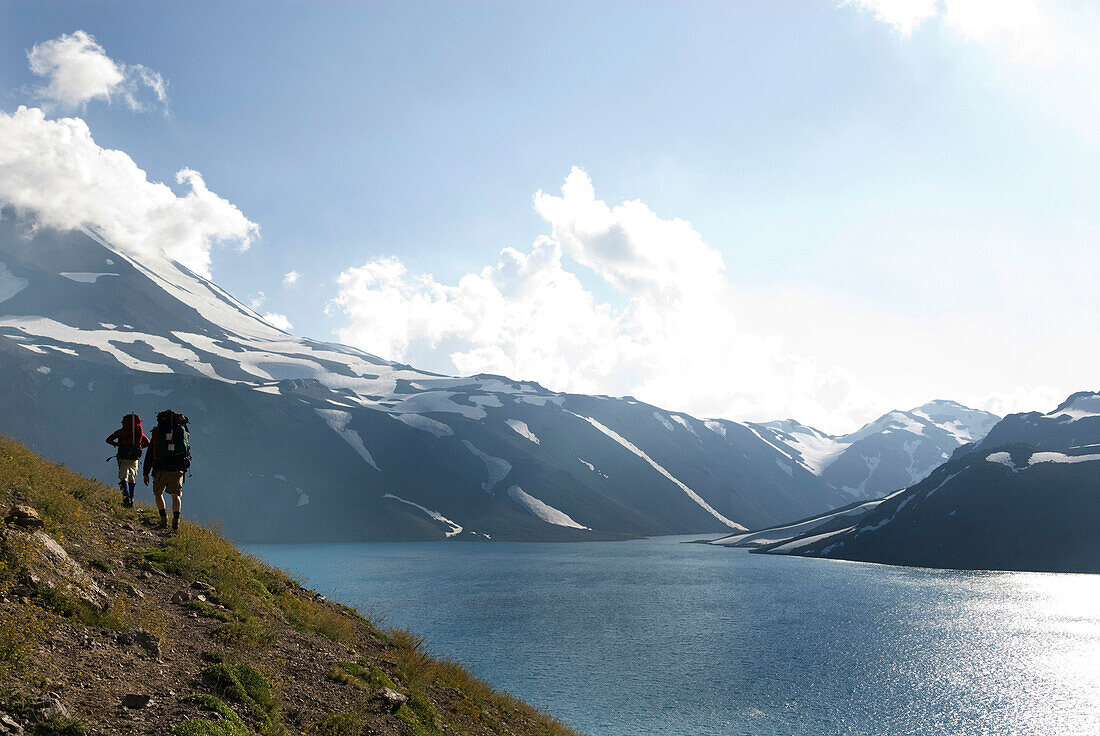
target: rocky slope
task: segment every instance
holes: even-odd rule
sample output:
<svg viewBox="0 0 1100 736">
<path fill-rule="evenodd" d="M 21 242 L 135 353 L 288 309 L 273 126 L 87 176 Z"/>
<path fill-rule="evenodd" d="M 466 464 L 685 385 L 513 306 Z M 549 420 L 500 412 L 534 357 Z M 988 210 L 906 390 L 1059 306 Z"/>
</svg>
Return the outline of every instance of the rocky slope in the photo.
<svg viewBox="0 0 1100 736">
<path fill-rule="evenodd" d="M 111 477 L 103 439 L 131 409 L 150 421 L 157 410 L 171 406 L 192 418 L 195 465 L 187 487 L 188 507 L 206 521 L 221 521 L 236 538 L 251 540 L 616 539 L 629 536 L 730 530 L 772 524 L 834 508 L 848 499 L 749 426 L 729 421 L 704 421 L 630 399 L 555 393 L 533 382 L 486 375 L 458 378 L 427 373 L 343 346 L 287 335 L 211 283 L 172 261 L 134 261 L 91 232 L 61 232 L 29 226 L 7 210 L 0 219 L 0 411 L 6 432 L 85 474 Z"/>
<path fill-rule="evenodd" d="M 566 736 L 573 732 L 547 715 L 477 681 L 457 665 L 424 656 L 418 639 L 408 632 L 384 630 L 348 608 L 328 602 L 284 575 L 241 553 L 214 533 L 185 521 L 176 535 L 155 530 L 149 510 L 122 508 L 113 490 L 41 459 L 16 442 L 0 436 L 0 505 L 6 517 L 0 528 L 0 734 L 228 736 L 411 734 L 418 736 L 449 733 Z"/>
</svg>

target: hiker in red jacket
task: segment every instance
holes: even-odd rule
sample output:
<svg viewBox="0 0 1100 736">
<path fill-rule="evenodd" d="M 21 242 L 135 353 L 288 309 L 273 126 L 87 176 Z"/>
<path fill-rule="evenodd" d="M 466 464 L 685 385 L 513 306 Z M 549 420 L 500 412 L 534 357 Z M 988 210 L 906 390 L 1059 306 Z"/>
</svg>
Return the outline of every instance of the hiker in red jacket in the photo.
<svg viewBox="0 0 1100 736">
<path fill-rule="evenodd" d="M 122 427 L 110 435 L 106 440 L 107 444 L 117 447 L 116 457 L 118 465 L 119 486 L 123 493 L 123 506 L 132 507 L 136 482 L 138 463 L 143 449 L 149 446 L 151 440 L 143 434 L 140 416 L 132 413 L 122 417 Z"/>
</svg>

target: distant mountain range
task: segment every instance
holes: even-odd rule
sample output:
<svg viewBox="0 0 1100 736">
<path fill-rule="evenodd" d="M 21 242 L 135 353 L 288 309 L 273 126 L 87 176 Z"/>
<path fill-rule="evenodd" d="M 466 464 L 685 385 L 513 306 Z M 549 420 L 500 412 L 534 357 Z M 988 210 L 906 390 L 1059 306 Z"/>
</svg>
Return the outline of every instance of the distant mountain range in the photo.
<svg viewBox="0 0 1100 736">
<path fill-rule="evenodd" d="M 133 259 L 91 231 L 61 232 L 28 226 L 8 210 L 0 215 L 0 429 L 88 475 L 111 476 L 104 439 L 131 409 L 151 423 L 158 408 L 173 407 L 192 419 L 195 465 L 185 493 L 186 511 L 208 521 L 224 521 L 227 531 L 241 539 L 260 541 L 463 539 L 570 540 L 744 530 L 826 511 L 884 489 L 899 488 L 922 476 L 964 442 L 979 440 L 995 417 L 948 402 L 934 402 L 909 412 L 892 412 L 850 436 L 831 437 L 793 422 L 758 424 L 699 419 L 631 399 L 558 393 L 531 382 L 489 375 L 456 378 L 425 372 L 350 348 L 288 335 L 218 287 L 173 261 Z"/>
<path fill-rule="evenodd" d="M 736 533 L 713 542 L 718 544 L 755 547 L 761 552 L 933 567 L 1082 572 L 1100 572 L 1100 392 L 1077 392 L 1051 412 L 1008 415 L 983 439 L 960 449 L 922 481 L 878 500 L 868 501 L 792 523 L 747 533 Z"/>
<path fill-rule="evenodd" d="M 831 436 L 792 420 L 749 425 L 764 439 L 782 450 L 798 464 L 822 478 L 828 485 L 854 499 L 871 499 L 920 481 L 962 445 L 981 440 L 998 421 L 998 416 L 988 412 L 971 409 L 953 401 L 936 400 L 907 411 L 892 411 L 848 435 Z"/>
</svg>

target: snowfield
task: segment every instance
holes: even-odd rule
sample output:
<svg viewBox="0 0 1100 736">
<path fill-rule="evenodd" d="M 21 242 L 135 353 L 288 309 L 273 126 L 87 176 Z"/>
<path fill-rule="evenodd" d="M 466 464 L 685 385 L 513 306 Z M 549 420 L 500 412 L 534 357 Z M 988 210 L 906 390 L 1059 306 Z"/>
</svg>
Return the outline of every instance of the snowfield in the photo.
<svg viewBox="0 0 1100 736">
<path fill-rule="evenodd" d="M 517 485 L 513 485 L 508 490 L 508 495 L 518 504 L 522 506 L 534 516 L 548 523 L 559 526 L 586 530 L 590 529 L 574 521 L 570 516 L 559 510 L 530 495 Z"/>
</svg>

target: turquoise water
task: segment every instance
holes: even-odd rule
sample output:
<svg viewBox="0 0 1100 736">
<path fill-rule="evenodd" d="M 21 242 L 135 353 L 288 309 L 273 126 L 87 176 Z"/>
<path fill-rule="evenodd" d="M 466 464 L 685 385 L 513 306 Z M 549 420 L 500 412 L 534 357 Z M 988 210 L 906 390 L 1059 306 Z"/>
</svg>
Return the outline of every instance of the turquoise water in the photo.
<svg viewBox="0 0 1100 736">
<path fill-rule="evenodd" d="M 540 544 L 427 543 L 322 545 L 253 545 L 249 550 L 273 564 L 298 573 L 327 595 L 426 636 L 430 651 L 462 661 L 483 679 L 549 711 L 590 736 L 862 734 L 1093 736 L 1100 733 L 1100 576 L 938 571 L 755 555 L 735 550 L 688 544 L 675 537 L 616 543 Z"/>
</svg>

